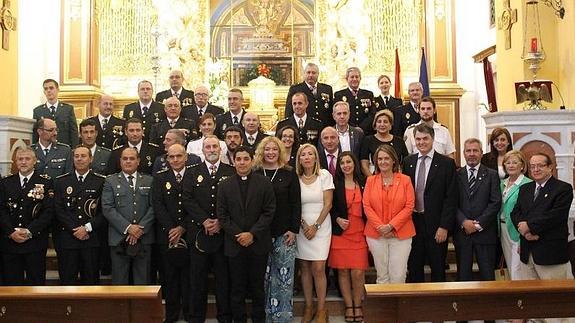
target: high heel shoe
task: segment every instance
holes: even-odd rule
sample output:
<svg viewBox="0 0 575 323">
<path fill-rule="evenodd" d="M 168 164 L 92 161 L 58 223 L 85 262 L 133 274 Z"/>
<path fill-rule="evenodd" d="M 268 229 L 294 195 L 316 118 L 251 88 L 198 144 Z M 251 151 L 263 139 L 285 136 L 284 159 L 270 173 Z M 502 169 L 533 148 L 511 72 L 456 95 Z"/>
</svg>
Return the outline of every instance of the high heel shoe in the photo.
<svg viewBox="0 0 575 323">
<path fill-rule="evenodd" d="M 345 308 L 344 319 L 346 323 L 350 323 L 355 322 L 355 316 L 354 307 L 352 306 L 346 306 Z M 351 310 L 352 315 L 348 315 L 348 310 Z"/>
<path fill-rule="evenodd" d="M 329 318 L 327 309 L 323 308 L 325 309 L 319 310 L 316 313 L 315 319 L 315 323 L 327 323 L 329 322 Z"/>
<path fill-rule="evenodd" d="M 310 323 L 312 320 L 314 316 L 313 310 L 313 306 L 305 306 L 304 311 L 303 317 L 302 318 L 301 323 Z"/>
<path fill-rule="evenodd" d="M 354 306 L 354 322 L 364 322 L 363 307 L 361 306 Z M 361 310 L 361 314 L 357 315 L 355 314 L 357 309 Z"/>
</svg>

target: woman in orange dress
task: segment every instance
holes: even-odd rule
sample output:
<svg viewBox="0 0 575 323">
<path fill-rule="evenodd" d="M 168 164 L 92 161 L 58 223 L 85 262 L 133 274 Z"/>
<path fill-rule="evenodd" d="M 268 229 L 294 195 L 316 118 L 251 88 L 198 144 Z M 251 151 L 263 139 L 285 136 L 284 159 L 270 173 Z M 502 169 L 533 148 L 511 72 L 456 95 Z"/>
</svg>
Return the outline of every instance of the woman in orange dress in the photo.
<svg viewBox="0 0 575 323">
<path fill-rule="evenodd" d="M 366 239 L 370 250 L 373 256 L 377 274 L 377 284 L 405 283 L 408 259 L 410 254 L 412 237 L 415 236 L 415 228 L 412 219 L 415 197 L 414 189 L 409 176 L 404 175 L 399 172 L 399 159 L 393 147 L 386 145 L 381 145 L 374 154 L 374 163 L 376 167 L 376 175 L 368 177 L 363 197 L 363 204 L 367 219 L 365 230 Z"/>
<path fill-rule="evenodd" d="M 362 174 L 358 160 L 350 151 L 339 153 L 336 169 L 335 186 L 333 205 L 330 213 L 332 221 L 332 236 L 329 260 L 329 267 L 337 269 L 339 286 L 346 307 L 345 316 L 346 322 L 363 322 L 362 301 L 364 294 L 365 272 L 368 266 L 368 254 L 367 245 L 364 234 L 364 223 L 362 203 L 362 194 L 365 184 L 365 179 Z"/>
</svg>

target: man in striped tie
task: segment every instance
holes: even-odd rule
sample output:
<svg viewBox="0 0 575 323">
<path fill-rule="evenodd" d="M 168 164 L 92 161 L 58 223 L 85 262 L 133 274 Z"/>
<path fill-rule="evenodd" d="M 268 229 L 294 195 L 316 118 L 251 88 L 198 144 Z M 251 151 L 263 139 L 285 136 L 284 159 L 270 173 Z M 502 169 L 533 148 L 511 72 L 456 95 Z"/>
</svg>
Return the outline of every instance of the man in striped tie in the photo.
<svg viewBox="0 0 575 323">
<path fill-rule="evenodd" d="M 495 280 L 494 273 L 496 257 L 496 246 L 498 229 L 499 225 L 497 215 L 500 209 L 502 200 L 498 176 L 497 172 L 479 163 L 483 154 L 480 139 L 470 138 L 464 142 L 464 157 L 467 164 L 458 171 L 459 201 L 456 216 L 456 225 L 454 229 L 454 241 L 456 249 L 458 276 L 458 281 L 469 281 L 474 279 L 472 270 L 474 254 L 477 260 L 481 280 Z"/>
</svg>

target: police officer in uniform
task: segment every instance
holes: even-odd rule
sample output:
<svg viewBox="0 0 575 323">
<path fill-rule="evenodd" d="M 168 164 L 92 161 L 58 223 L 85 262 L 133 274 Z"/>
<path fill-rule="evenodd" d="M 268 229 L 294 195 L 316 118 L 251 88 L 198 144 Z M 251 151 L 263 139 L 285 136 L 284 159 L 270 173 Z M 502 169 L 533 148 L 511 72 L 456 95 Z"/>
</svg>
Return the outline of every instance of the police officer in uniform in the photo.
<svg viewBox="0 0 575 323">
<path fill-rule="evenodd" d="M 60 236 L 61 248 L 58 254 L 58 262 L 62 264 L 60 281 L 62 285 L 96 285 L 99 281 L 99 262 L 98 257 L 100 242 L 98 232 L 106 222 L 101 213 L 100 202 L 105 176 L 97 174 L 90 170 L 90 166 L 92 159 L 91 150 L 83 146 L 79 146 L 73 150 L 74 166 L 74 171 L 57 177 L 54 182 L 56 215 L 60 225 Z"/>
<path fill-rule="evenodd" d="M 240 89 L 236 88 L 229 89 L 228 98 L 228 106 L 229 110 L 225 113 L 216 116 L 216 128 L 214 134 L 218 136 L 221 140 L 225 139 L 224 133 L 227 127 L 235 126 L 239 127 L 243 129 L 243 118 L 245 114 L 245 110 L 242 108 L 243 104 L 243 93 Z"/>
<path fill-rule="evenodd" d="M 71 171 L 72 167 L 71 149 L 68 145 L 56 141 L 58 130 L 55 122 L 51 119 L 45 118 L 36 121 L 36 130 L 38 134 L 39 141 L 31 146 L 35 153 L 37 158 L 37 162 L 35 168 L 40 174 L 47 174 L 49 177 L 54 178 L 58 176 Z"/>
<path fill-rule="evenodd" d="M 138 152 L 140 159 L 138 168 L 138 172 L 152 175 L 153 164 L 156 159 L 156 157 L 162 154 L 161 149 L 156 144 L 147 142 L 143 140 L 143 122 L 136 118 L 133 118 L 126 121 L 125 130 L 128 142 L 124 145 L 114 149 L 110 158 L 109 166 L 107 174 L 113 174 L 120 171 L 120 155 L 124 148 L 129 147 L 134 147 Z"/>
<path fill-rule="evenodd" d="M 418 109 L 422 96 L 423 92 L 423 88 L 421 83 L 417 82 L 411 82 L 408 87 L 408 92 L 410 99 L 406 104 L 398 107 L 393 108 L 392 111 L 394 114 L 394 124 L 391 132 L 395 136 L 403 137 L 406 129 L 411 125 L 417 123 L 421 120 Z"/>
<path fill-rule="evenodd" d="M 324 125 L 318 120 L 310 116 L 307 112 L 308 103 L 306 94 L 302 92 L 297 92 L 292 97 L 292 105 L 294 113 L 291 117 L 279 121 L 276 128 L 276 137 L 278 136 L 279 130 L 288 125 L 295 126 L 299 132 L 299 144 L 302 145 L 306 143 L 311 143 L 317 147 L 320 132 Z"/>
<path fill-rule="evenodd" d="M 292 97 L 296 93 L 301 92 L 305 94 L 309 102 L 308 113 L 310 115 L 314 118 L 321 121 L 324 127 L 334 125 L 334 121 L 332 117 L 333 99 L 333 90 L 330 85 L 318 82 L 319 74 L 319 67 L 313 63 L 308 63 L 304 70 L 305 77 L 304 82 L 297 84 L 291 86 L 288 92 L 284 116 L 287 118 L 293 115 Z"/>
<path fill-rule="evenodd" d="M 143 140 L 148 142 L 150 138 L 150 133 L 153 125 L 159 123 L 166 118 L 163 105 L 162 104 L 152 100 L 153 88 L 151 82 L 144 80 L 138 83 L 138 91 L 139 101 L 137 102 L 131 103 L 125 106 L 123 112 L 123 119 L 127 120 L 133 118 L 141 119 L 144 133 Z"/>
<path fill-rule="evenodd" d="M 15 154 L 18 173 L 11 175 L 0 181 L 0 228 L 3 234 L 0 240 L 2 254 L 4 285 L 18 286 L 27 283 L 31 285 L 44 285 L 46 270 L 46 253 L 48 246 L 48 229 L 53 218 L 52 181 L 49 176 L 34 170 L 36 160 L 35 151 L 28 147 L 17 147 Z"/>
<path fill-rule="evenodd" d="M 181 103 L 182 107 L 190 106 L 194 104 L 194 92 L 190 90 L 183 88 L 183 84 L 184 80 L 183 73 L 179 70 L 171 70 L 169 77 L 170 89 L 165 90 L 160 92 L 156 95 L 155 101 L 163 104 L 164 100 L 165 100 L 172 96 L 177 98 Z"/>
<path fill-rule="evenodd" d="M 220 162 L 220 149 L 218 137 L 209 134 L 204 140 L 202 150 L 205 157 L 205 161 L 186 170 L 186 175 L 184 179 L 184 206 L 190 218 L 187 234 L 190 253 L 191 301 L 191 313 L 189 322 L 197 323 L 204 322 L 206 317 L 207 297 L 208 292 L 207 281 L 209 270 L 214 271 L 216 284 L 215 289 L 218 322 L 231 322 L 231 316 L 229 288 L 228 263 L 223 251 L 223 234 L 216 212 L 217 189 L 220 182 L 226 178 L 235 174 L 235 168 Z"/>
<path fill-rule="evenodd" d="M 346 72 L 346 80 L 349 87 L 338 91 L 334 95 L 334 102 L 343 101 L 349 103 L 351 116 L 350 114 L 349 124 L 353 126 L 361 127 L 366 135 L 373 134 L 369 116 L 375 114 L 376 109 L 374 96 L 371 91 L 359 88 L 361 79 L 361 73 L 358 67 L 349 67 Z"/>
<path fill-rule="evenodd" d="M 179 144 L 185 147 L 186 143 L 186 139 L 184 133 L 178 129 L 170 129 L 166 134 L 163 143 L 166 152 L 173 144 Z M 161 155 L 157 157 L 153 165 L 153 175 L 160 171 L 170 168 L 166 153 Z M 187 159 L 186 166 L 193 165 L 201 162 L 201 158 L 199 156 L 189 153 Z"/>
<path fill-rule="evenodd" d="M 197 139 L 197 128 L 194 121 L 180 117 L 181 108 L 180 103 L 176 97 L 170 97 L 165 100 L 165 110 L 166 118 L 159 123 L 153 126 L 150 135 L 150 142 L 158 145 L 160 149 L 164 150 L 163 144 L 164 138 L 168 130 L 173 129 L 181 129 L 186 135 L 186 142 Z"/>
<path fill-rule="evenodd" d="M 85 119 L 80 124 L 80 133 L 81 145 L 87 147 L 91 152 L 91 159 L 92 161 L 90 167 L 92 171 L 99 174 L 106 175 L 106 173 L 111 154 L 111 150 L 105 147 L 98 146 L 96 142 L 98 134 L 97 126 L 96 122 L 92 119 Z"/>
<path fill-rule="evenodd" d="M 107 148 L 111 150 L 117 146 L 124 144 L 125 138 L 123 135 L 123 131 L 125 120 L 117 117 L 113 115 L 113 98 L 106 94 L 101 97 L 98 105 L 99 109 L 99 114 L 89 118 L 86 120 L 93 120 L 96 126 L 97 134 L 96 142 L 98 146 Z"/>
</svg>

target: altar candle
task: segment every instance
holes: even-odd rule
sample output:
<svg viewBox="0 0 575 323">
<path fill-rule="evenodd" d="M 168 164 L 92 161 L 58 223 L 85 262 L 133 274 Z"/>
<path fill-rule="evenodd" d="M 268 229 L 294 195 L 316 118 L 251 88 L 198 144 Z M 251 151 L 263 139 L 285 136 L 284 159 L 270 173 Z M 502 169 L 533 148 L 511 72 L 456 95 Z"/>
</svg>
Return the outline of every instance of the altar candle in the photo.
<svg viewBox="0 0 575 323">
<path fill-rule="evenodd" d="M 535 53 L 538 52 L 538 45 L 537 38 L 533 37 L 535 38 L 531 38 L 531 52 Z"/>
</svg>

